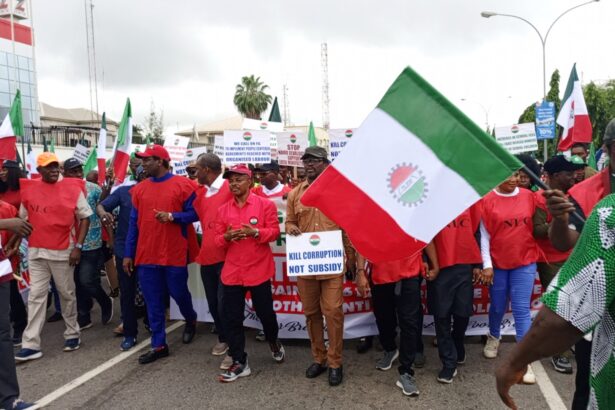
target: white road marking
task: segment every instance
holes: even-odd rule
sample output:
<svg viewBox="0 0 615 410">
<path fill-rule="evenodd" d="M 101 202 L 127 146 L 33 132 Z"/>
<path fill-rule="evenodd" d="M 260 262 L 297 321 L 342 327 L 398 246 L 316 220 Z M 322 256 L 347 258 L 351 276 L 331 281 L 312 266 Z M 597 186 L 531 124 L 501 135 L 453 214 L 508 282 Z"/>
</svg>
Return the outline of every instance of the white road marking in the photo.
<svg viewBox="0 0 615 410">
<path fill-rule="evenodd" d="M 548 405 L 550 410 L 567 410 L 567 408 L 545 370 L 540 361 L 537 361 L 531 364 L 534 374 L 535 374 L 537 383 Z"/>
<path fill-rule="evenodd" d="M 121 353 L 104 363 L 89 371 L 36 401 L 34 406 L 30 409 L 38 409 L 48 405 L 54 401 L 90 380 L 117 364 L 137 353 L 144 348 L 150 346 L 150 339 L 148 338 L 128 351 Z M 182 321 L 179 321 L 166 328 L 166 334 L 170 333 L 186 323 Z"/>
</svg>

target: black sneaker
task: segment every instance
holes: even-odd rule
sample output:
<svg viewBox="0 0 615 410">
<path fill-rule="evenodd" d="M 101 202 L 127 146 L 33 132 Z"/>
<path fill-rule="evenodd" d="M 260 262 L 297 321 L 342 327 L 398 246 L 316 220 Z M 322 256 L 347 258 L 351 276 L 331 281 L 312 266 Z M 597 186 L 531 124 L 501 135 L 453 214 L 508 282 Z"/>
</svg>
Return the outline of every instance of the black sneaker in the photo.
<svg viewBox="0 0 615 410">
<path fill-rule="evenodd" d="M 277 363 L 281 363 L 284 361 L 285 357 L 285 350 L 282 344 L 278 341 L 274 342 L 276 343 L 270 343 L 269 345 L 271 350 L 272 356 L 272 357 Z"/>
<path fill-rule="evenodd" d="M 238 362 L 234 362 L 232 366 L 226 371 L 219 376 L 219 381 L 225 383 L 233 382 L 239 378 L 249 376 L 251 373 L 248 363 L 247 358 L 245 364 Z"/>
<path fill-rule="evenodd" d="M 567 374 L 571 374 L 573 373 L 573 369 L 572 365 L 567 357 L 563 356 L 554 356 L 551 358 L 551 362 L 555 370 L 561 373 Z"/>
<path fill-rule="evenodd" d="M 445 368 L 443 368 L 439 373 L 437 377 L 437 381 L 441 383 L 447 384 L 451 384 L 453 382 L 453 378 L 457 375 L 457 369 Z"/>
<path fill-rule="evenodd" d="M 78 319 L 78 322 L 80 330 L 84 330 L 92 327 L 93 325 L 93 323 L 88 319 Z"/>
<path fill-rule="evenodd" d="M 368 337 L 363 337 L 359 339 L 359 343 L 357 344 L 356 349 L 357 353 L 362 354 L 366 353 L 367 352 L 372 348 L 373 344 L 373 336 L 366 336 Z"/>
<path fill-rule="evenodd" d="M 63 348 L 64 353 L 65 352 L 69 352 L 77 350 L 80 348 L 80 339 L 78 338 L 72 338 L 70 339 L 66 339 Z"/>
</svg>

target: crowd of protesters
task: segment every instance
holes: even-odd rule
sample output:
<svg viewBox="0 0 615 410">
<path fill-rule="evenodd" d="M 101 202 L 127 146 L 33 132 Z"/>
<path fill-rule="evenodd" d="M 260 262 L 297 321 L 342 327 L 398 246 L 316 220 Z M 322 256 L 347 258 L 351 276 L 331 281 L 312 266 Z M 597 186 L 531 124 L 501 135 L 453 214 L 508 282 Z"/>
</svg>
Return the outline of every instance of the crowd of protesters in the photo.
<svg viewBox="0 0 615 410">
<path fill-rule="evenodd" d="M 100 305 L 100 324 L 107 325 L 113 319 L 113 297 L 119 294 L 112 282 L 118 283 L 122 323 L 113 331 L 123 336 L 119 349 L 130 350 L 138 343 L 138 318 L 143 315 L 145 328 L 151 335 L 151 348 L 137 359 L 143 365 L 170 355 L 164 328 L 170 297 L 175 301 L 185 321 L 182 343 L 191 343 L 196 333 L 197 317 L 188 285 L 188 264 L 197 262 L 218 340 L 210 353 L 222 357 L 219 380 L 226 383 L 251 375 L 243 326 L 246 292 L 251 293 L 253 307 L 264 329 L 258 338 L 266 340 L 274 363 L 285 361 L 285 349 L 278 337 L 279 326 L 273 304 L 271 282 L 275 268 L 270 244 L 281 235 L 274 198 L 282 198 L 287 204 L 285 230 L 288 235 L 340 230 L 338 225 L 317 209 L 301 204 L 302 195 L 330 163 L 326 149 L 316 146 L 307 148 L 302 157 L 303 169 L 293 170 L 275 163 L 224 167 L 219 157 L 208 152 L 187 167 L 188 178 L 172 174 L 170 155 L 163 146 L 153 145 L 130 160 L 130 176 L 119 184 L 110 172 L 105 185 L 99 187 L 95 173 L 84 176 L 83 165 L 73 157 L 61 163 L 54 153 L 43 153 L 36 158 L 40 179 L 26 179 L 17 162 L 4 160 L 0 169 L 0 224 L 3 251 L 0 262 L 8 260 L 16 277 L 0 272 L 0 301 L 11 315 L 1 318 L 0 404 L 8 408 L 25 408 L 27 404 L 20 401 L 14 366 L 3 365 L 11 361 L 23 362 L 42 358 L 41 335 L 53 287 L 57 304 L 52 320 L 65 320 L 63 351 L 72 352 L 80 348 L 82 331 L 92 326 L 93 301 Z M 463 340 L 473 311 L 473 289 L 476 284 L 489 286 L 489 327 L 482 355 L 489 360 L 498 356 L 502 320 L 510 303 L 519 349 L 528 349 L 522 341 L 533 334 L 530 304 L 537 273 L 545 292 L 567 260 L 594 205 L 612 190 L 614 162 L 598 173 L 586 164 L 588 146 L 574 145 L 571 156 L 557 155 L 542 164 L 527 155 L 518 156 L 525 166 L 446 226 L 422 252 L 398 261 L 374 264 L 359 254 L 342 231 L 346 260 L 345 273 L 298 277 L 297 284 L 306 320 L 313 361 L 306 367 L 305 376 L 311 379 L 328 372 L 328 384 L 335 387 L 343 382 L 343 286 L 345 278 L 355 279 L 359 296 L 371 298 L 383 355 L 375 365 L 384 372 L 399 361 L 397 386 L 408 396 L 420 395 L 414 369 L 424 363 L 422 352 L 423 311 L 421 301 L 421 282 L 427 281 L 427 310 L 434 318 L 437 346 L 442 367 L 436 379 L 450 385 L 467 358 Z M 577 377 L 573 408 L 585 408 L 590 401 L 589 368 L 591 341 L 570 338 L 576 345 Z M 507 389 L 512 382 L 535 383 L 530 354 L 522 350 L 519 362 L 509 362 L 499 376 L 501 394 L 508 400 Z M 556 371 L 572 374 L 571 354 L 564 346 L 560 349 L 545 349 Z M 20 297 L 18 286 L 20 257 L 26 255 L 30 279 L 27 305 Z M 615 140 L 615 122 L 610 123 L 603 138 L 607 157 Z M 110 277 L 110 294 L 101 285 L 101 269 Z M 364 338 L 360 351 L 370 349 L 372 338 Z M 27 242 L 27 253 L 19 252 L 22 239 Z M 541 190 L 537 177 L 548 185 L 548 191 Z M 513 371 L 517 378 L 504 377 Z M 202 236 L 197 238 L 196 223 Z"/>
</svg>

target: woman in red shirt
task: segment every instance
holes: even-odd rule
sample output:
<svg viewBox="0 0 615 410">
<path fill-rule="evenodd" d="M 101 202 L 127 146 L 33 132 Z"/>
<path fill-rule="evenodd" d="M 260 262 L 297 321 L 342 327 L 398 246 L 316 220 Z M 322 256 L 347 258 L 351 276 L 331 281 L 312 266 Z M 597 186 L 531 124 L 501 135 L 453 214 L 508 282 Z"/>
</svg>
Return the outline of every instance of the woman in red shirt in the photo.
<svg viewBox="0 0 615 410">
<path fill-rule="evenodd" d="M 530 302 L 536 274 L 536 262 L 538 258 L 538 250 L 533 234 L 533 224 L 532 220 L 536 207 L 535 195 L 529 190 L 519 188 L 519 174 L 515 173 L 482 199 L 480 228 L 481 236 L 481 252 L 483 261 L 482 282 L 490 287 L 489 330 L 488 339 L 483 352 L 486 358 L 495 358 L 498 352 L 501 324 L 510 299 L 515 324 L 516 338 L 519 342 L 528 331 L 531 324 L 530 309 Z M 530 366 L 523 379 L 526 384 L 535 384 L 535 379 Z"/>
</svg>

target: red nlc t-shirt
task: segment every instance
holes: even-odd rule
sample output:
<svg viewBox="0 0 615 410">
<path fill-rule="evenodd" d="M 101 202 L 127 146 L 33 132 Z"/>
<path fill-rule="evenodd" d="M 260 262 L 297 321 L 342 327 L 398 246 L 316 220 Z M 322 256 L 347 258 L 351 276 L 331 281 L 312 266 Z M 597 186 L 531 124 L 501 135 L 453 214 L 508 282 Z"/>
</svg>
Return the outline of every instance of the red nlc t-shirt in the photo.
<svg viewBox="0 0 615 410">
<path fill-rule="evenodd" d="M 423 271 L 422 256 L 422 252 L 417 252 L 415 255 L 395 261 L 376 263 L 371 263 L 371 274 L 372 282 L 377 285 L 398 282 L 399 280 L 416 277 Z"/>
<path fill-rule="evenodd" d="M 482 260 L 480 250 L 475 235 L 480 223 L 480 205 L 476 204 L 462 213 L 437 234 L 433 241 L 436 247 L 438 261 L 440 269 L 461 264 L 481 264 Z"/>
<path fill-rule="evenodd" d="M 539 255 L 538 262 L 544 262 L 548 263 L 561 262 L 566 261 L 573 249 L 564 252 L 557 250 L 552 244 L 549 238 L 536 238 L 536 242 L 541 252 Z M 537 207 L 543 210 L 547 215 L 547 223 L 550 223 L 553 219 L 546 206 L 546 200 L 543 194 L 544 190 L 540 190 L 534 193 L 536 200 Z"/>
<path fill-rule="evenodd" d="M 40 179 L 29 180 L 25 179 L 20 180 L 22 199 L 22 204 L 28 212 L 28 219 L 34 228 L 28 239 L 28 246 L 36 248 L 42 248 L 54 250 L 67 250 L 70 244 L 71 228 L 76 225 L 75 211 L 79 195 L 85 192 L 85 181 L 73 178 L 64 178 L 54 183 L 48 183 Z"/>
<path fill-rule="evenodd" d="M 200 265 L 210 265 L 225 261 L 226 249 L 217 246 L 214 241 L 215 235 L 215 223 L 218 211 L 221 205 L 234 198 L 229 189 L 228 181 L 225 179 L 218 192 L 211 196 L 206 197 L 206 190 L 203 186 L 196 191 L 196 198 L 193 204 L 195 210 L 200 220 L 202 232 L 202 239 L 200 251 L 196 260 Z"/>
<path fill-rule="evenodd" d="M 174 175 L 161 182 L 154 182 L 151 178 L 134 186 L 131 191 L 133 205 L 139 214 L 137 223 L 139 231 L 135 261 L 135 265 L 153 265 L 183 267 L 188 264 L 188 238 L 182 234 L 182 225 L 175 223 L 162 224 L 155 219 L 156 210 L 168 212 L 181 212 L 186 201 L 195 190 L 194 184 L 188 179 Z"/>
<path fill-rule="evenodd" d="M 481 218 L 490 236 L 490 251 L 494 267 L 501 269 L 512 269 L 534 263 L 538 260 L 538 249 L 533 234 L 533 216 L 536 206 L 535 196 L 530 190 L 520 189 L 516 196 L 502 196 L 492 191 L 481 200 Z"/>
</svg>

